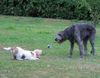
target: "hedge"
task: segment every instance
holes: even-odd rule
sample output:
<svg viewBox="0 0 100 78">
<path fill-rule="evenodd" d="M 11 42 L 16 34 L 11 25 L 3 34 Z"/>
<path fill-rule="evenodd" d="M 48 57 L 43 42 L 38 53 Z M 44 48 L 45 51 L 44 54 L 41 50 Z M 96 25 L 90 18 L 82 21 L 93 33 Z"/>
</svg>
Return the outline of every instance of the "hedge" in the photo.
<svg viewBox="0 0 100 78">
<path fill-rule="evenodd" d="M 77 2 L 81 0 L 0 0 L 0 14 L 10 15 L 23 16 L 27 16 L 40 17 L 55 18 L 71 19 L 90 19 L 90 14 L 88 9 L 84 6 L 83 5 L 80 9 L 79 6 L 81 5 Z"/>
</svg>

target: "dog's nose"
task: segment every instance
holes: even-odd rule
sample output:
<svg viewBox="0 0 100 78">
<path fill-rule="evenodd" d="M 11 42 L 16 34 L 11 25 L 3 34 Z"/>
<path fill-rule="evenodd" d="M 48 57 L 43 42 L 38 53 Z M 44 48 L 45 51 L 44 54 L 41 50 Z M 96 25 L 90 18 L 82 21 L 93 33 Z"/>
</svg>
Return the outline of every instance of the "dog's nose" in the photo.
<svg viewBox="0 0 100 78">
<path fill-rule="evenodd" d="M 55 41 L 57 41 L 57 38 L 55 38 Z"/>
</svg>

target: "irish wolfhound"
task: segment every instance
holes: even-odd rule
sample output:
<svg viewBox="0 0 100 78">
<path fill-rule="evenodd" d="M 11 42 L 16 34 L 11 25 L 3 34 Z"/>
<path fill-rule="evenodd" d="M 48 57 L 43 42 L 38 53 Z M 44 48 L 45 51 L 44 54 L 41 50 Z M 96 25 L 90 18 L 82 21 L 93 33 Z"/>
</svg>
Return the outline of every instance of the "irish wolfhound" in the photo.
<svg viewBox="0 0 100 78">
<path fill-rule="evenodd" d="M 78 44 L 80 52 L 80 57 L 83 58 L 84 53 L 86 56 L 87 52 L 87 41 L 89 40 L 92 47 L 91 53 L 94 55 L 95 55 L 95 37 L 96 31 L 94 25 L 85 23 L 81 23 L 79 24 L 75 24 L 70 27 L 66 28 L 64 31 L 60 31 L 57 35 L 55 39 L 56 42 L 61 43 L 65 41 L 65 40 L 69 40 L 70 42 L 70 57 L 72 57 L 72 55 L 75 41 L 77 44 Z"/>
</svg>

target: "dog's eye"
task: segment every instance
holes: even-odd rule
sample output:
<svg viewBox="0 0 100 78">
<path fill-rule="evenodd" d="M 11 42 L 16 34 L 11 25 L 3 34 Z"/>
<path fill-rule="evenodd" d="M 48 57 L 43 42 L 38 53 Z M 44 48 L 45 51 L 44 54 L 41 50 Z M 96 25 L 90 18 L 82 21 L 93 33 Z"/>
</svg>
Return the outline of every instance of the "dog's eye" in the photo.
<svg viewBox="0 0 100 78">
<path fill-rule="evenodd" d="M 62 38 L 62 36 L 58 35 L 57 35 L 56 39 L 59 40 L 63 39 Z"/>
<path fill-rule="evenodd" d="M 63 35 L 59 34 L 57 35 L 61 36 Z"/>
</svg>

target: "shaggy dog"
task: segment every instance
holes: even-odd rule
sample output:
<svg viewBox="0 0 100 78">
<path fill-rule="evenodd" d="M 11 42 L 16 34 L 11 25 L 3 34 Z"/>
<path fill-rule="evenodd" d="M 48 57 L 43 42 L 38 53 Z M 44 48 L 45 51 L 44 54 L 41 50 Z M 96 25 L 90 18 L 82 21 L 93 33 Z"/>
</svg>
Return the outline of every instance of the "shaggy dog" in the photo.
<svg viewBox="0 0 100 78">
<path fill-rule="evenodd" d="M 84 54 L 85 56 L 87 53 L 87 41 L 89 40 L 92 47 L 91 53 L 94 55 L 95 55 L 95 42 L 94 44 L 95 40 L 95 37 L 96 31 L 93 25 L 91 24 L 83 23 L 79 23 L 81 24 L 75 24 L 70 27 L 65 29 L 64 31 L 60 31 L 57 35 L 55 39 L 56 42 L 61 43 L 65 41 L 65 40 L 69 40 L 70 44 L 70 56 L 68 57 L 72 57 L 72 55 L 75 41 L 77 44 L 78 44 L 80 52 L 80 56 L 82 59 Z"/>
<path fill-rule="evenodd" d="M 22 47 L 10 47 L 6 48 L 2 48 L 5 50 L 9 51 L 13 54 L 13 58 L 17 60 L 38 60 L 39 59 L 41 54 L 42 54 L 42 50 L 38 49 L 37 49 L 33 51 L 26 50 L 21 48 Z"/>
</svg>

